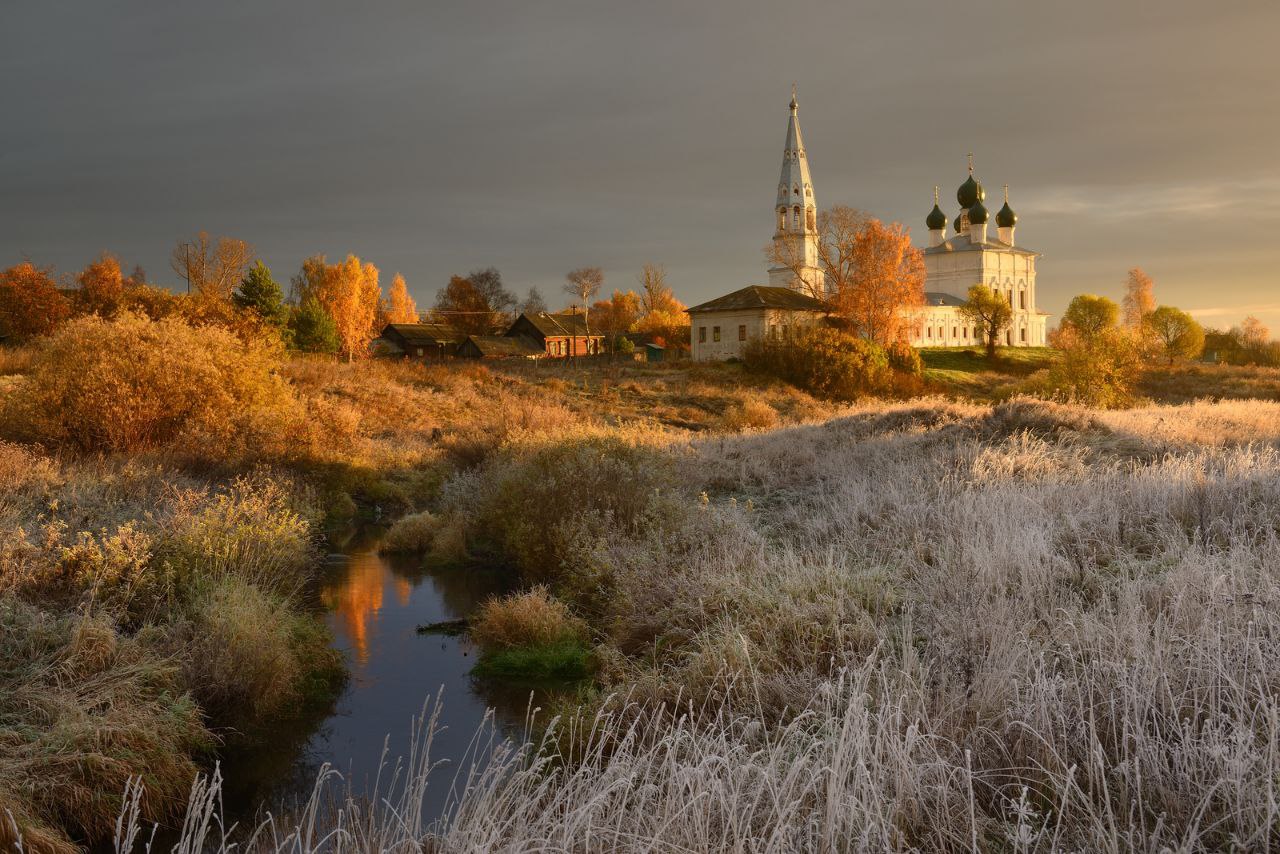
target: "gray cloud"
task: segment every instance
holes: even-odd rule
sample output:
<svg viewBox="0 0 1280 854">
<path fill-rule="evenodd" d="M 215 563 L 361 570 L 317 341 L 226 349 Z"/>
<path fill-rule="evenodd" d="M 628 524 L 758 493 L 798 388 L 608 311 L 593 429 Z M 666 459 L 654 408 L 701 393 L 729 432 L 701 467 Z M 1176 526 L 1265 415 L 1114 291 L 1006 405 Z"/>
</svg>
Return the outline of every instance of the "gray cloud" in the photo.
<svg viewBox="0 0 1280 854">
<path fill-rule="evenodd" d="M 438 3 L 26 4 L 5 8 L 6 49 L 0 56 L 6 120 L 0 124 L 0 264 L 23 257 L 73 270 L 106 248 L 166 278 L 168 247 L 199 228 L 249 238 L 283 279 L 309 254 L 357 252 L 389 273 L 401 270 L 422 302 L 454 272 L 495 264 L 514 287 L 557 291 L 566 269 L 601 264 L 611 286 L 630 287 L 644 261 L 664 262 L 683 298 L 691 302 L 761 279 L 791 81 L 800 83 L 801 114 L 820 204 L 848 203 L 921 230 L 935 182 L 950 201 L 971 149 L 989 189 L 1009 182 L 1021 241 L 1041 251 L 1041 300 L 1055 313 L 1082 290 L 1118 295 L 1128 266 L 1141 265 L 1156 278 L 1160 300 L 1191 307 L 1274 306 L 1280 257 L 1276 244 L 1280 94 L 1272 37 L 1280 28 L 1280 5 L 1261 2 L 1207 7 L 1189 2 L 956 5 L 914 0 L 892 3 Z M 1280 328 L 1274 307 L 1262 319 Z"/>
</svg>

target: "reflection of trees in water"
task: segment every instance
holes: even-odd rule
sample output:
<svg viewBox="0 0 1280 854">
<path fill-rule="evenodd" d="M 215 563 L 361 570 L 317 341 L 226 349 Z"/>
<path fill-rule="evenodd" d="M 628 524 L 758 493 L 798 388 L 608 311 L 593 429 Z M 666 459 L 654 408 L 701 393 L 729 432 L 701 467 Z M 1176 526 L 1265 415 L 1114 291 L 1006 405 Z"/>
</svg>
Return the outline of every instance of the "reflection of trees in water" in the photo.
<svg viewBox="0 0 1280 854">
<path fill-rule="evenodd" d="M 381 558 L 374 552 L 350 555 L 346 567 L 340 578 L 331 579 L 321 587 L 320 596 L 325 606 L 336 615 L 338 621 L 354 646 L 357 665 L 368 663 L 371 624 L 375 622 L 382 607 L 387 574 Z M 403 601 L 407 602 L 407 592 Z"/>
</svg>

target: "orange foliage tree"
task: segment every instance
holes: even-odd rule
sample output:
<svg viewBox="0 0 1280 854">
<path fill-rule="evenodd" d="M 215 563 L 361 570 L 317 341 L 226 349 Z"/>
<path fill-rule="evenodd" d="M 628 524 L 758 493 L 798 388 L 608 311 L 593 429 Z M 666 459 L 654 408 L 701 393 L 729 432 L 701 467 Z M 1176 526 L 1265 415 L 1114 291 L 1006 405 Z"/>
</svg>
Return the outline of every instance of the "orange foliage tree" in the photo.
<svg viewBox="0 0 1280 854">
<path fill-rule="evenodd" d="M 57 288 L 50 269 L 38 268 L 27 260 L 0 273 L 0 331 L 20 340 L 51 333 L 72 313 L 70 303 Z"/>
<path fill-rule="evenodd" d="M 616 347 L 618 339 L 631 330 L 639 318 L 641 302 L 640 296 L 631 290 L 624 292 L 615 289 L 610 299 L 597 301 L 591 305 L 591 313 L 595 326 L 606 338 L 611 349 Z"/>
<path fill-rule="evenodd" d="M 434 312 L 436 317 L 463 335 L 479 335 L 490 334 L 502 325 L 506 318 L 501 308 L 494 304 L 494 300 L 470 278 L 453 275 L 443 290 L 438 291 Z"/>
<path fill-rule="evenodd" d="M 1144 318 L 1157 308 L 1153 292 L 1154 281 L 1140 268 L 1136 267 L 1129 270 L 1125 293 L 1122 303 L 1124 326 L 1137 330 L 1142 328 Z"/>
<path fill-rule="evenodd" d="M 193 240 L 179 242 L 172 252 L 171 265 L 175 273 L 187 283 L 188 292 L 210 300 L 229 301 L 236 287 L 241 281 L 254 258 L 254 250 L 246 241 L 222 236 L 215 240 L 206 232 L 200 231 Z"/>
<path fill-rule="evenodd" d="M 667 283 L 665 270 L 661 265 L 645 264 L 639 277 L 642 288 L 640 296 L 640 316 L 635 324 L 636 331 L 647 333 L 654 337 L 655 342 L 663 346 L 687 349 L 689 345 L 689 318 L 685 312 L 686 306 L 675 297 L 672 289 Z"/>
<path fill-rule="evenodd" d="M 372 263 L 362 263 L 358 256 L 350 255 L 340 264 L 330 265 L 322 254 L 304 260 L 300 273 L 293 280 L 294 297 L 299 304 L 309 299 L 315 299 L 333 320 L 340 343 L 340 351 L 349 361 L 368 352 L 368 345 L 377 333 L 375 325 L 382 297 L 379 282 L 379 271 Z"/>
<path fill-rule="evenodd" d="M 73 298 L 74 310 L 80 314 L 97 314 L 106 318 L 114 316 L 119 309 L 124 298 L 125 282 L 118 259 L 109 253 L 104 252 L 76 276 L 79 287 Z"/>
<path fill-rule="evenodd" d="M 855 335 L 887 347 L 906 337 L 913 309 L 923 305 L 925 272 L 922 251 L 912 246 L 907 229 L 899 223 L 885 224 L 862 211 L 845 206 L 836 206 L 819 214 L 816 223 L 818 234 L 818 265 L 824 275 L 824 288 L 804 278 L 804 259 L 798 256 L 794 245 L 786 242 L 773 243 L 766 247 L 767 258 L 772 264 L 791 269 L 811 296 L 827 301 L 832 313 L 842 319 Z"/>
<path fill-rule="evenodd" d="M 417 323 L 419 318 L 416 305 L 408 291 L 405 279 L 400 273 L 396 273 L 390 286 L 388 300 L 389 304 L 385 314 L 388 323 L 406 324 Z"/>
<path fill-rule="evenodd" d="M 839 257 L 840 272 L 830 299 L 835 314 L 846 320 L 857 335 L 886 347 L 906 337 L 911 310 L 923 305 L 925 273 L 922 251 L 912 246 L 908 231 L 899 222 L 887 225 L 871 217 L 849 233 L 846 246 L 833 248 Z"/>
</svg>

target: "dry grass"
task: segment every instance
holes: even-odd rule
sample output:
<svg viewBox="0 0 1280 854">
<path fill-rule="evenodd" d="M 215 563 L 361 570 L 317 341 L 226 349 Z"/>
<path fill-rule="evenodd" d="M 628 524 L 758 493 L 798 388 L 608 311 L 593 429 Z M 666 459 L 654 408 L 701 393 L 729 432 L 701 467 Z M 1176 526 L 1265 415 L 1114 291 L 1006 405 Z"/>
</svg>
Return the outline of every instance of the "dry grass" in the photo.
<svg viewBox="0 0 1280 854">
<path fill-rule="evenodd" d="M 486 602 L 470 622 L 470 636 L 486 651 L 506 650 L 521 647 L 544 646 L 566 641 L 585 641 L 587 628 L 582 621 L 574 617 L 565 603 L 554 598 L 545 587 L 537 586 L 530 590 Z"/>
</svg>

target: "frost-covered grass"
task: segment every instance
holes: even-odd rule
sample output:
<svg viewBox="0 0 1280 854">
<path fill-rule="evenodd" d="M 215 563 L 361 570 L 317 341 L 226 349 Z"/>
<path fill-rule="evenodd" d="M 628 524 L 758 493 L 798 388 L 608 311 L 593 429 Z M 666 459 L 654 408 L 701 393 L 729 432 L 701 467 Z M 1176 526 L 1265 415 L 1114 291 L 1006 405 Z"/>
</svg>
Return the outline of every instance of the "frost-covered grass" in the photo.
<svg viewBox="0 0 1280 854">
<path fill-rule="evenodd" d="M 498 753 L 483 775 L 460 783 L 448 817 L 420 815 L 413 784 L 406 796 L 319 814 L 311 837 L 283 839 L 295 821 L 281 819 L 257 837 L 270 850 L 650 850 L 654 851 L 771 850 L 1268 850 L 1280 841 L 1280 415 L 1280 403 L 1240 402 L 1106 412 L 1018 400 L 996 408 L 931 401 L 857 407 L 830 421 L 749 434 L 673 441 L 667 446 L 681 477 L 613 498 L 585 530 L 554 522 L 567 535 L 573 573 L 552 572 L 556 537 L 543 540 L 535 567 L 552 589 L 591 623 L 603 687 L 614 697 L 544 728 L 536 745 Z M 445 490 L 457 508 L 484 506 L 491 485 L 502 483 L 509 506 L 521 506 L 523 458 L 513 449 Z M 584 449 L 538 456 L 582 465 Z M 411 760 L 409 777 L 424 785 L 427 757 Z M 635 509 L 608 526 L 613 507 Z M 634 503 L 657 488 L 658 505 Z"/>
</svg>

